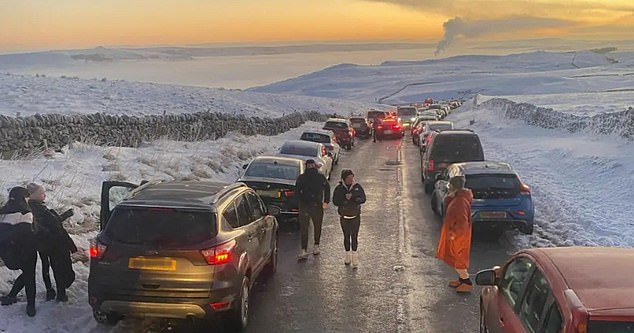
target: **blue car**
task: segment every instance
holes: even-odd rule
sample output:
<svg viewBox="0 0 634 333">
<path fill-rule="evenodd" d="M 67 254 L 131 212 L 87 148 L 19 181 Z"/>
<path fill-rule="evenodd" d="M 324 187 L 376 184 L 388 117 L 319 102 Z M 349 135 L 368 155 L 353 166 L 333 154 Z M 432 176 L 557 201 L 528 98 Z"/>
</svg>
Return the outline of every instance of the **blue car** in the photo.
<svg viewBox="0 0 634 333">
<path fill-rule="evenodd" d="M 491 235 L 498 235 L 507 230 L 515 228 L 526 234 L 532 234 L 534 221 L 534 206 L 531 195 L 530 188 L 521 181 L 518 175 L 509 164 L 491 161 L 482 161 L 478 162 L 453 163 L 437 177 L 432 195 L 431 202 L 432 210 L 444 217 L 444 200 L 448 191 L 449 179 L 456 176 L 465 176 L 466 180 L 465 187 L 471 189 L 474 195 L 471 209 L 474 228 L 483 229 L 489 229 Z"/>
</svg>

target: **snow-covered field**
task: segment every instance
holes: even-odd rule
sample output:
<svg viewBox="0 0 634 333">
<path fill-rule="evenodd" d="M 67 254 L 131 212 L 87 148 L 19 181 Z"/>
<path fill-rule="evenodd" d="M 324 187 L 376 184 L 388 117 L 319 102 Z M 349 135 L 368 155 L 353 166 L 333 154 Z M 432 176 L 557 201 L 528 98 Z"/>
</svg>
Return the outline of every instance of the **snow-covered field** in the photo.
<svg viewBox="0 0 634 333">
<path fill-rule="evenodd" d="M 319 128 L 318 123 L 309 123 L 280 135 L 271 137 L 263 136 L 246 137 L 234 133 L 215 141 L 193 142 L 157 141 L 139 148 L 101 147 L 76 144 L 51 158 L 40 157 L 29 160 L 0 161 L 0 188 L 8 188 L 34 181 L 45 185 L 48 190 L 48 207 L 64 210 L 72 207 L 76 213 L 71 219 L 69 229 L 79 249 L 74 268 L 77 275 L 76 281 L 68 291 L 69 303 L 43 302 L 45 290 L 41 277 L 39 262 L 37 280 L 38 285 L 37 306 L 38 315 L 32 319 L 26 317 L 24 293 L 19 294 L 22 298 L 18 304 L 0 308 L 0 332 L 138 332 L 146 323 L 142 321 L 127 321 L 112 329 L 101 328 L 94 322 L 90 308 L 87 304 L 87 280 L 89 272 L 86 255 L 90 239 L 96 235 L 101 181 L 106 180 L 123 180 L 127 181 L 187 179 L 208 180 L 231 182 L 238 178 L 243 163 L 258 155 L 275 152 L 286 140 L 297 139 L 305 129 Z M 2 266 L 0 270 L 0 294 L 7 294 L 17 273 Z"/>
</svg>

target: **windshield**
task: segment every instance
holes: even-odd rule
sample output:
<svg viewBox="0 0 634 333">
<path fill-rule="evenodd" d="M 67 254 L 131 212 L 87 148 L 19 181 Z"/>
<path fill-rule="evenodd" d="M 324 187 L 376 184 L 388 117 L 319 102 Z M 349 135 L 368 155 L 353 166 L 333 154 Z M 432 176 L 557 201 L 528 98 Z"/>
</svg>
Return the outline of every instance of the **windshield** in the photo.
<svg viewBox="0 0 634 333">
<path fill-rule="evenodd" d="M 385 118 L 385 113 L 382 111 L 369 111 L 368 114 L 368 119 L 372 119 L 376 117 L 383 118 Z"/>
<path fill-rule="evenodd" d="M 348 127 L 348 125 L 347 124 L 343 122 L 329 121 L 328 123 L 327 121 L 324 127 L 325 128 L 330 128 L 343 129 L 347 129 Z"/>
<path fill-rule="evenodd" d="M 314 157 L 318 155 L 317 152 L 318 152 L 316 147 L 297 146 L 295 145 L 285 145 L 280 149 L 280 153 L 283 154 L 292 155 L 307 156 Z"/>
<path fill-rule="evenodd" d="M 214 214 L 210 211 L 191 211 L 166 208 L 126 207 L 116 207 L 106 226 L 105 232 L 108 237 L 116 241 L 129 244 L 148 244 L 154 246 L 183 246 L 201 243 L 215 236 L 217 231 Z"/>
<path fill-rule="evenodd" d="M 274 178 L 276 179 L 295 180 L 299 176 L 300 170 L 299 165 L 277 164 L 270 162 L 254 162 L 250 164 L 245 173 L 245 176 L 252 177 Z"/>
<path fill-rule="evenodd" d="M 440 123 L 442 124 L 429 124 L 429 127 L 431 131 L 438 130 L 444 130 L 451 129 L 453 128 L 452 124 L 444 124 Z"/>
<path fill-rule="evenodd" d="M 598 321 L 590 321 L 588 327 L 588 333 L 629 333 L 634 332 L 634 322 L 620 321 Z"/>
<path fill-rule="evenodd" d="M 452 163 L 456 162 L 477 161 L 485 160 L 479 142 L 475 136 L 453 135 L 444 136 L 438 135 L 432 144 L 432 149 L 430 159 L 440 162 L 448 162 Z"/>
<path fill-rule="evenodd" d="M 399 108 L 397 112 L 398 116 L 415 116 L 417 111 L 416 112 L 416 108 L 412 107 L 407 107 L 405 108 Z"/>
<path fill-rule="evenodd" d="M 327 135 L 316 133 L 303 133 L 301 137 L 301 140 L 309 141 L 313 142 L 322 143 L 331 143 L 331 138 Z"/>
<path fill-rule="evenodd" d="M 350 119 L 351 123 L 365 123 L 365 119 L 361 118 L 352 118 Z"/>
</svg>

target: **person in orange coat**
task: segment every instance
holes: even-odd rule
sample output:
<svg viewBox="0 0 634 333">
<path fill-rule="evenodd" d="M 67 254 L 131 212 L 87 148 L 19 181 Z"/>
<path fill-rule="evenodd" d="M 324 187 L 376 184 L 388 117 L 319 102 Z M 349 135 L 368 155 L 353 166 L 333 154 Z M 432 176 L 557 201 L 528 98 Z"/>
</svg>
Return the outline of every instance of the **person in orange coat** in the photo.
<svg viewBox="0 0 634 333">
<path fill-rule="evenodd" d="M 459 276 L 458 280 L 450 280 L 449 286 L 456 289 L 457 293 L 467 293 L 471 291 L 473 287 L 472 281 L 470 280 L 468 271 L 472 236 L 471 203 L 473 199 L 473 193 L 468 189 L 464 188 L 465 182 L 465 176 L 457 176 L 450 179 L 449 184 L 449 192 L 444 202 L 445 214 L 436 256 L 455 269 Z"/>
</svg>

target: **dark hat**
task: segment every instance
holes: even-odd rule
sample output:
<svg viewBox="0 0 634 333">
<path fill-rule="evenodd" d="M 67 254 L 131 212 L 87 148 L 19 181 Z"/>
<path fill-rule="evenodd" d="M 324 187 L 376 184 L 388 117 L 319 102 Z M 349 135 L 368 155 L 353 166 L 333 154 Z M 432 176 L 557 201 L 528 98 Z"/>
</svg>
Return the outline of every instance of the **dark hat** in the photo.
<svg viewBox="0 0 634 333">
<path fill-rule="evenodd" d="M 343 169 L 341 173 L 341 179 L 344 179 L 350 175 L 354 175 L 353 171 L 349 169 Z"/>
<path fill-rule="evenodd" d="M 309 164 L 316 164 L 315 160 L 311 159 L 309 159 L 307 160 L 306 161 L 307 166 Z"/>
</svg>

